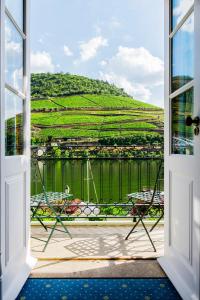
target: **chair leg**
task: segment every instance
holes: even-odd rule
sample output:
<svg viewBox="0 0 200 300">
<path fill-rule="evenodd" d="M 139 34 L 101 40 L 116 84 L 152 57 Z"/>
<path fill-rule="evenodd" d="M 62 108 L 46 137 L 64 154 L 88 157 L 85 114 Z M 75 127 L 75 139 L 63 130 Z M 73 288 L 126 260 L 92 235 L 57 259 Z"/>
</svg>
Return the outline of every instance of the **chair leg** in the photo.
<svg viewBox="0 0 200 300">
<path fill-rule="evenodd" d="M 43 227 L 47 232 L 48 230 L 48 229 L 40 219 L 39 217 L 36 217 L 39 222 Z"/>
<path fill-rule="evenodd" d="M 58 217 L 59 221 L 67 234 L 68 234 L 71 239 L 72 239 L 72 237 L 66 226 L 64 224 L 61 217 L 59 215 Z M 66 200 L 61 211 L 61 216 L 63 212 L 67 206 L 67 202 Z"/>
<path fill-rule="evenodd" d="M 147 229 L 142 219 L 141 218 L 141 222 L 147 235 L 152 246 L 154 250 L 155 253 L 156 251 L 156 249 L 153 242 Z"/>
<path fill-rule="evenodd" d="M 69 236 L 72 240 L 72 237 L 66 226 L 64 224 L 59 216 L 57 216 L 56 219 L 56 221 L 52 228 L 51 232 L 47 240 L 43 249 L 43 253 L 46 249 L 46 247 L 47 247 L 50 240 L 55 230 L 57 230 L 56 227 L 58 223 L 60 223 L 62 227 L 63 227 L 65 231 Z M 59 231 L 61 231 L 60 229 Z M 64 232 L 63 230 L 62 232 Z"/>
<path fill-rule="evenodd" d="M 47 227 L 46 227 L 42 221 L 38 216 L 37 214 L 36 216 L 37 209 L 38 211 L 39 206 L 36 206 L 38 207 L 34 210 L 35 209 L 31 208 L 32 213 L 33 213 L 31 217 L 31 222 L 35 216 L 35 218 L 36 218 L 46 231 L 48 231 Z"/>
<path fill-rule="evenodd" d="M 164 215 L 164 210 L 161 215 L 153 226 L 151 227 L 150 232 L 152 232 L 157 225 L 163 217 Z"/>
<path fill-rule="evenodd" d="M 43 249 L 43 253 L 45 251 L 48 244 L 54 232 L 58 222 L 58 220 L 56 220 L 56 221 L 52 228 L 50 235 L 49 235 L 47 240 Z"/>
<path fill-rule="evenodd" d="M 69 236 L 72 240 L 72 237 L 69 231 L 65 225 L 64 224 L 60 217 L 58 217 L 59 221 L 57 222 L 60 222 L 62 227 L 63 227 L 65 231 Z"/>
<path fill-rule="evenodd" d="M 128 240 L 129 236 L 133 233 L 134 229 L 136 228 L 140 221 L 140 218 L 135 224 L 126 237 L 125 240 Z"/>
</svg>

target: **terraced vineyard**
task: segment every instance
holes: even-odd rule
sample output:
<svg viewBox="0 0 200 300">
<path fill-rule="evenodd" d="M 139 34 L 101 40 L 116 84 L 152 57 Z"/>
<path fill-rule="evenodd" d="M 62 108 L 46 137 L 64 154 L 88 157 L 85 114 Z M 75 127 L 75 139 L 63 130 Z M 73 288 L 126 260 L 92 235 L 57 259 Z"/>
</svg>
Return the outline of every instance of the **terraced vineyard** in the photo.
<svg viewBox="0 0 200 300">
<path fill-rule="evenodd" d="M 32 113 L 32 136 L 41 139 L 46 139 L 50 136 L 57 139 L 71 138 L 82 139 L 98 140 L 102 138 L 117 137 L 127 137 L 135 135 L 159 135 L 163 133 L 163 110 L 155 106 L 139 101 L 133 99 L 127 96 L 124 92 L 117 88 L 113 91 L 114 88 L 112 84 L 111 94 L 88 94 L 82 90 L 83 94 L 67 96 L 61 95 L 59 98 L 56 94 L 56 97 L 49 96 L 45 98 L 43 96 L 36 98 L 35 93 L 31 103 Z M 38 78 L 41 79 L 41 74 L 38 74 Z M 121 95 L 115 95 L 118 93 L 121 91 Z M 33 78 L 35 83 L 36 77 Z M 55 91 L 55 83 L 53 87 Z M 110 85 L 108 85 L 107 92 Z"/>
</svg>

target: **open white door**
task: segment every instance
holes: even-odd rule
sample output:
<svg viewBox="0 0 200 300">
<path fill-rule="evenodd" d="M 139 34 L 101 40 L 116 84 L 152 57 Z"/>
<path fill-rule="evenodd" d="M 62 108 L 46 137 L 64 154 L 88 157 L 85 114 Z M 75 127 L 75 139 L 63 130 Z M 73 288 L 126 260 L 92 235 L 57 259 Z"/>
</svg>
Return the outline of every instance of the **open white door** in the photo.
<svg viewBox="0 0 200 300">
<path fill-rule="evenodd" d="M 200 279 L 199 275 L 200 265 L 200 248 L 199 244 L 200 238 L 200 138 L 198 125 L 199 121 L 196 117 L 200 117 L 200 0 L 165 0 L 165 252 L 164 257 L 159 260 L 161 265 L 184 300 L 194 299 L 200 299 Z"/>
<path fill-rule="evenodd" d="M 1 235 L 0 239 L 1 243 L 1 299 L 6 300 L 12 300 L 16 297 L 27 278 L 31 269 L 32 262 L 29 253 L 29 198 L 30 176 L 30 149 L 29 140 L 30 136 L 29 89 L 29 68 L 28 63 L 29 57 L 28 42 L 29 38 L 28 25 L 28 0 L 0 0 L 1 10 L 1 34 L 0 38 L 1 52 L 1 76 L 0 81 L 1 85 L 0 104 L 1 132 L 0 130 L 0 150 L 1 166 L 0 170 L 1 186 Z"/>
</svg>

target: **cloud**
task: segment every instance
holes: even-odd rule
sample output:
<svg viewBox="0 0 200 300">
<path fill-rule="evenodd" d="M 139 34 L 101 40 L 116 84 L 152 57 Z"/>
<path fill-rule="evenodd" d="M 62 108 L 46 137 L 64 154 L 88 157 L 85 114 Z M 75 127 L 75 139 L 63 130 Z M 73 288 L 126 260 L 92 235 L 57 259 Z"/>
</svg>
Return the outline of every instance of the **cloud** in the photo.
<svg viewBox="0 0 200 300">
<path fill-rule="evenodd" d="M 121 25 L 120 21 L 113 17 L 110 22 L 110 28 L 112 29 L 116 29 L 121 27 Z"/>
<path fill-rule="evenodd" d="M 63 50 L 64 48 L 64 54 L 69 57 L 69 56 L 73 56 L 73 52 L 70 50 L 68 46 L 64 45 Z"/>
<path fill-rule="evenodd" d="M 99 65 L 103 67 L 107 65 L 107 61 L 105 60 L 102 60 L 102 62 L 101 60 L 99 64 L 101 64 Z"/>
<path fill-rule="evenodd" d="M 13 36 L 12 36 L 13 34 L 11 30 L 7 25 L 6 23 L 5 30 L 5 37 L 6 49 L 7 55 L 13 56 L 13 57 L 15 56 L 19 56 L 22 52 L 22 43 L 14 41 L 13 40 Z"/>
<path fill-rule="evenodd" d="M 106 39 L 101 36 L 98 36 L 91 39 L 87 42 L 81 42 L 80 47 L 80 51 L 81 61 L 87 61 L 93 58 L 97 55 L 98 50 L 103 47 L 108 46 L 108 42 L 107 39 Z"/>
<path fill-rule="evenodd" d="M 110 31 L 112 32 L 122 27 L 122 25 L 121 21 L 117 20 L 119 19 L 115 17 L 112 17 L 108 19 L 103 21 L 102 19 L 101 22 L 96 23 L 93 27 L 96 33 L 96 35 L 102 35 L 102 32 L 106 32 L 108 35 L 108 31 Z"/>
<path fill-rule="evenodd" d="M 6 41 L 6 51 L 12 54 L 13 56 L 15 52 L 16 55 L 21 53 L 22 51 L 22 45 L 19 43 L 17 43 L 13 41 Z"/>
<path fill-rule="evenodd" d="M 177 22 L 180 22 L 181 20 L 193 4 L 194 2 L 194 0 L 185 0 L 183 1 L 179 1 L 178 5 L 174 8 L 173 12 L 174 16 L 178 17 L 177 18 Z"/>
<path fill-rule="evenodd" d="M 146 84 L 156 84 L 158 85 L 163 82 L 163 75 L 164 65 L 163 61 L 159 58 L 154 56 L 146 49 L 142 47 L 138 48 L 132 48 L 119 46 L 118 50 L 115 56 L 112 57 L 108 64 L 108 68 L 118 74 L 123 74 L 129 78 L 134 81 L 144 82 Z"/>
<path fill-rule="evenodd" d="M 134 97 L 145 101 L 150 100 L 150 96 L 152 95 L 151 89 L 156 86 L 163 86 L 164 77 L 164 65 L 163 61 L 159 58 L 154 56 L 146 49 L 142 47 L 138 48 L 132 48 L 119 46 L 117 52 L 111 59 L 106 61 L 106 64 L 101 64 L 102 70 L 100 73 L 100 78 L 116 85 L 124 89 L 126 92 Z"/>
<path fill-rule="evenodd" d="M 102 30 L 101 26 L 97 24 L 94 25 L 94 29 L 96 33 L 97 34 L 99 34 L 97 35 L 101 34 Z"/>
<path fill-rule="evenodd" d="M 55 67 L 52 61 L 52 57 L 51 56 L 48 52 L 44 51 L 40 52 L 38 51 L 36 52 L 32 52 L 31 55 L 31 72 L 36 73 L 50 72 L 51 73 L 55 71 Z"/>
<path fill-rule="evenodd" d="M 134 96 L 134 98 L 144 100 L 144 101 L 149 100 L 152 93 L 151 93 L 150 89 L 146 88 L 143 84 L 141 84 L 134 82 L 134 83 L 128 80 L 125 76 L 113 73 L 114 72 L 108 73 L 106 73 L 100 72 L 100 78 L 105 81 L 107 81 L 110 83 L 112 83 L 119 87 L 124 89 L 128 94 Z"/>
<path fill-rule="evenodd" d="M 189 33 L 193 33 L 194 31 L 194 14 L 192 14 L 191 17 L 189 17 L 187 21 L 182 25 L 181 30 L 182 31 L 188 32 Z"/>
<path fill-rule="evenodd" d="M 194 0 L 183 0 L 185 1 L 180 1 L 176 7 L 174 8 L 173 13 L 176 18 L 177 18 L 177 23 L 179 23 L 187 12 L 190 9 L 194 2 Z M 181 30 L 184 31 L 185 31 L 190 33 L 194 31 L 194 14 L 192 14 L 191 17 L 189 17 L 187 21 L 182 25 Z"/>
<path fill-rule="evenodd" d="M 38 39 L 38 41 L 40 44 L 44 44 L 44 41 L 42 37 Z"/>
<path fill-rule="evenodd" d="M 12 74 L 12 79 L 14 87 L 20 90 L 21 90 L 22 84 L 23 73 L 23 69 L 21 68 L 17 69 L 15 69 Z"/>
</svg>

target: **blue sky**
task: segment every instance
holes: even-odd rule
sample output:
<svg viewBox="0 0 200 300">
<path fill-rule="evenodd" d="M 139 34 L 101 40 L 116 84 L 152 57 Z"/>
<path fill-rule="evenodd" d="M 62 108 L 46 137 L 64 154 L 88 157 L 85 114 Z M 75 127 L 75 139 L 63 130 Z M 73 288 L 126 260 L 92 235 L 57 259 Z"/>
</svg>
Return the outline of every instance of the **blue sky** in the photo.
<svg viewBox="0 0 200 300">
<path fill-rule="evenodd" d="M 163 47 L 164 49 L 163 38 L 164 25 L 163 16 L 163 0 L 72 0 L 31 0 L 31 64 L 32 72 L 66 72 L 84 75 L 93 78 L 103 79 L 122 87 L 131 95 L 137 99 L 163 106 Z"/>
</svg>

